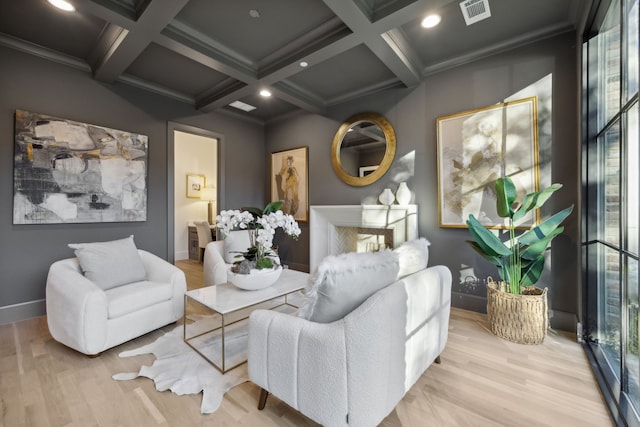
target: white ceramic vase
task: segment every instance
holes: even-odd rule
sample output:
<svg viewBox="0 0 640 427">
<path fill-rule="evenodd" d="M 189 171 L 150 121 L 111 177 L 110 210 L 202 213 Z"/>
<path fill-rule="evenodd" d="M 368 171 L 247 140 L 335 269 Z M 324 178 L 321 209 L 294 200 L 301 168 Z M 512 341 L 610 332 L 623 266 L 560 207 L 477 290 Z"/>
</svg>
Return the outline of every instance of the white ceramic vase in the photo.
<svg viewBox="0 0 640 427">
<path fill-rule="evenodd" d="M 389 188 L 385 188 L 381 194 L 380 193 L 379 199 L 380 203 L 381 203 L 386 206 L 393 204 L 395 197 L 393 193 Z"/>
<path fill-rule="evenodd" d="M 407 182 L 401 182 L 396 192 L 395 197 L 399 205 L 407 205 L 410 203 L 411 199 L 411 192 L 408 187 L 406 183 Z"/>
<path fill-rule="evenodd" d="M 237 287 L 246 290 L 259 290 L 267 288 L 276 282 L 282 273 L 282 266 L 271 269 L 251 269 L 251 274 L 238 274 L 229 270 L 227 274 L 228 276 L 227 280 Z"/>
</svg>

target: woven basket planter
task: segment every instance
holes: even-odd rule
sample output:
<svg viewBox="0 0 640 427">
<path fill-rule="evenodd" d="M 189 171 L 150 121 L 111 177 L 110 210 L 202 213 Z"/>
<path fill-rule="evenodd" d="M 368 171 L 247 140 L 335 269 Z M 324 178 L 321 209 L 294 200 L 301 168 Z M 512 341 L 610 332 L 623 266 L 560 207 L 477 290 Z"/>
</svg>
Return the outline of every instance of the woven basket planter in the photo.
<svg viewBox="0 0 640 427">
<path fill-rule="evenodd" d="M 547 288 L 543 289 L 531 286 L 526 288 L 526 294 L 518 295 L 502 291 L 503 282 L 494 282 L 490 277 L 487 286 L 487 313 L 492 333 L 506 340 L 521 344 L 538 344 L 542 343 L 546 335 L 548 327 L 548 315 Z"/>
</svg>

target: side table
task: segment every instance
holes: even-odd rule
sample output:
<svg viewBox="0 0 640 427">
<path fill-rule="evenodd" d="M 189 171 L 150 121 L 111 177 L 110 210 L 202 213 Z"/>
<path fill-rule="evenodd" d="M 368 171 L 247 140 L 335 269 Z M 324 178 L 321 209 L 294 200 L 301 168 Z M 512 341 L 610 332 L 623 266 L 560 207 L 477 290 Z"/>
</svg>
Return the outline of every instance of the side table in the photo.
<svg viewBox="0 0 640 427">
<path fill-rule="evenodd" d="M 247 350 L 245 344 L 239 354 L 231 355 L 227 354 L 226 342 L 229 329 L 248 318 L 250 312 L 271 301 L 273 305 L 268 309 L 277 309 L 284 306 L 295 307 L 289 300 L 290 295 L 304 289 L 310 274 L 293 270 L 285 269 L 276 283 L 267 288 L 256 291 L 248 291 L 240 289 L 229 283 L 192 290 L 185 293 L 183 338 L 186 343 L 221 372 L 225 373 L 247 361 Z M 220 323 L 210 328 L 190 333 L 187 321 L 189 302 L 193 302 L 220 316 Z M 217 337 L 219 341 L 219 354 L 215 354 L 205 350 L 205 346 L 211 343 Z M 230 367 L 227 361 L 228 357 L 233 357 L 234 361 Z"/>
</svg>

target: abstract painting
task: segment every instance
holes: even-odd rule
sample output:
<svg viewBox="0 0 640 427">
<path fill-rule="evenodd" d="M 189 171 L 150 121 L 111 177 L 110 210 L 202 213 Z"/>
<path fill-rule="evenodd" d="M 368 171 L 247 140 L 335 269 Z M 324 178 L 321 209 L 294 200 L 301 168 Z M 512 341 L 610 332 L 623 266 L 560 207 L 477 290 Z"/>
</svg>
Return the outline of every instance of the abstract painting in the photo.
<svg viewBox="0 0 640 427">
<path fill-rule="evenodd" d="M 148 136 L 73 121 L 16 109 L 15 118 L 13 224 L 95 223 L 100 222 L 128 222 L 147 221 L 147 166 Z"/>
<path fill-rule="evenodd" d="M 464 228 L 471 213 L 483 224 L 491 228 L 505 228 L 504 218 L 498 216 L 496 210 L 495 179 L 508 175 L 514 182 L 519 191 L 518 200 L 522 200 L 523 195 L 539 190 L 537 97 L 497 104 L 484 108 L 437 118 L 439 227 Z M 539 211 L 531 212 L 515 225 L 521 227 L 529 227 L 538 222 Z"/>
</svg>

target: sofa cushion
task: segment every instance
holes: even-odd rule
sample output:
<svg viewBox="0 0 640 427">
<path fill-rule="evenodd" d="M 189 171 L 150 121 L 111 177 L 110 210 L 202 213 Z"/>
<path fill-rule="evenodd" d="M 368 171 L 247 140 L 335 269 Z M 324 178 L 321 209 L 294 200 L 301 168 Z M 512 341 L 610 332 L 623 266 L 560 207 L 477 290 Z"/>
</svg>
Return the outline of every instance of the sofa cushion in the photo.
<svg viewBox="0 0 640 427">
<path fill-rule="evenodd" d="M 127 284 L 144 280 L 146 276 L 146 270 L 131 235 L 127 238 L 113 241 L 90 243 L 73 243 L 68 245 L 74 252 L 79 261 L 83 274 L 90 280 L 104 290 Z"/>
<path fill-rule="evenodd" d="M 399 256 L 399 267 L 398 280 L 426 268 L 428 263 L 430 242 L 424 238 L 420 238 L 415 240 L 409 241 L 404 243 L 394 250 Z"/>
<path fill-rule="evenodd" d="M 382 251 L 375 253 L 348 253 L 335 256 L 328 256 L 322 261 L 305 292 L 305 300 L 299 309 L 299 317 L 320 323 L 329 323 L 340 319 L 349 313 L 377 291 L 396 281 L 399 269 L 398 254 L 392 251 Z"/>
<path fill-rule="evenodd" d="M 108 306 L 108 319 L 114 319 L 126 315 L 171 299 L 173 298 L 173 288 L 172 283 L 166 283 L 145 281 L 138 282 L 110 289 L 105 292 L 107 296 Z"/>
<path fill-rule="evenodd" d="M 248 230 L 239 230 L 235 231 L 231 231 L 224 239 L 224 252 L 223 256 L 226 263 L 231 264 L 243 258 L 235 258 L 241 254 L 239 253 L 246 252 L 251 245 Z"/>
</svg>

